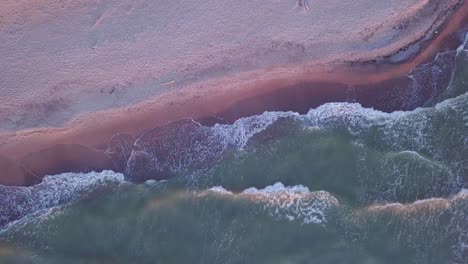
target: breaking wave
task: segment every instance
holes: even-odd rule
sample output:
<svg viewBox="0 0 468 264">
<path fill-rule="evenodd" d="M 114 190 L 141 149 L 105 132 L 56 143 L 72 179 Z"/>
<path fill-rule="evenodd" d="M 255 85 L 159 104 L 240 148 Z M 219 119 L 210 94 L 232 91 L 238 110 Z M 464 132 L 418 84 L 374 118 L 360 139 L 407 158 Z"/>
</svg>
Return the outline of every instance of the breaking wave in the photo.
<svg viewBox="0 0 468 264">
<path fill-rule="evenodd" d="M 119 184 L 124 180 L 124 175 L 110 171 L 104 171 L 100 173 L 66 173 L 58 175 L 44 177 L 43 181 L 36 185 L 28 187 L 14 187 L 0 186 L 0 212 L 0 226 L 5 224 L 11 221 L 19 219 L 29 214 L 63 204 L 75 201 L 81 197 L 106 188 L 110 188 Z"/>
<path fill-rule="evenodd" d="M 268 186 L 260 190 L 253 187 L 249 188 L 238 194 L 234 194 L 219 186 L 210 188 L 209 191 L 242 199 L 249 199 L 250 201 L 263 204 L 263 209 L 269 213 L 270 215 L 279 219 L 285 219 L 291 221 L 299 221 L 305 224 L 315 223 L 316 224 L 326 223 L 326 213 L 331 207 L 335 207 L 339 205 L 338 200 L 329 193 L 324 191 L 310 192 L 308 188 L 301 185 L 286 187 L 281 183 L 275 183 L 274 185 Z"/>
</svg>

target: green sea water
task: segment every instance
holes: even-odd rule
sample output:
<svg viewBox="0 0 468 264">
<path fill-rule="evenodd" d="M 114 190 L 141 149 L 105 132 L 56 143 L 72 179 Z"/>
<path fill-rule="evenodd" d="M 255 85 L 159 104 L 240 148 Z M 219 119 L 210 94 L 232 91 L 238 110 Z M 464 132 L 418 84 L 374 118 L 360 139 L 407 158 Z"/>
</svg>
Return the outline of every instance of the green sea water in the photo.
<svg viewBox="0 0 468 264">
<path fill-rule="evenodd" d="M 414 111 L 386 113 L 364 108 L 354 103 L 327 103 L 303 115 L 287 112 L 272 112 L 238 120 L 233 124 L 204 127 L 189 119 L 147 133 L 137 140 L 127 162 L 125 174 L 109 172 L 47 176 L 41 184 L 31 187 L 0 188 L 3 226 L 0 230 L 0 263 L 435 263 L 468 263 L 468 52 L 461 48 L 455 53 L 451 81 L 448 88 Z M 162 181 L 158 175 L 166 175 L 168 179 Z"/>
</svg>

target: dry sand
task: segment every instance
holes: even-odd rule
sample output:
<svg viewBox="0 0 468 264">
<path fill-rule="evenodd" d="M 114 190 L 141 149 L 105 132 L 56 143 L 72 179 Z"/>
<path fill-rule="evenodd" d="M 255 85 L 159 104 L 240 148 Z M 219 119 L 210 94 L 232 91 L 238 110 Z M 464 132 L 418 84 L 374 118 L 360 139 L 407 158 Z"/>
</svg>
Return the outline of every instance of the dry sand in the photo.
<svg viewBox="0 0 468 264">
<path fill-rule="evenodd" d="M 430 59 L 444 44 L 448 37 L 466 21 L 467 5 L 465 0 L 403 0 L 395 1 L 357 0 L 308 0 L 310 11 L 298 7 L 295 0 L 241 0 L 237 1 L 193 0 L 163 2 L 146 0 L 90 1 L 40 0 L 36 2 L 4 0 L 0 10 L 0 154 L 14 161 L 27 157 L 31 162 L 31 154 L 58 144 L 79 144 L 92 147 L 102 147 L 112 135 L 119 132 L 136 135 L 153 126 L 187 116 L 198 118 L 220 113 L 231 119 L 269 109 L 272 100 L 255 100 L 274 91 L 286 91 L 301 84 L 311 90 L 309 97 L 322 104 L 328 93 L 342 93 L 342 85 L 351 85 L 368 89 L 375 87 L 391 87 L 388 82 L 405 76 L 413 67 Z M 55 160 L 50 159 L 44 167 L 60 166 Z"/>
</svg>

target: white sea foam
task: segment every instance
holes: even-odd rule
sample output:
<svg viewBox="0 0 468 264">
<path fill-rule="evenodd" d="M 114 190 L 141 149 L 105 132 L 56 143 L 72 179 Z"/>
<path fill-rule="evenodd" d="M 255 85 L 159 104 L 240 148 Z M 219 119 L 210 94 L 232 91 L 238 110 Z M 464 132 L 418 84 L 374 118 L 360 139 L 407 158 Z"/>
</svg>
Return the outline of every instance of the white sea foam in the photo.
<svg viewBox="0 0 468 264">
<path fill-rule="evenodd" d="M 468 196 L 468 189 L 463 188 L 463 190 L 462 188 L 458 194 L 460 196 Z"/>
<path fill-rule="evenodd" d="M 310 192 L 309 188 L 302 185 L 288 186 L 284 186 L 284 184 L 280 182 L 268 186 L 263 189 L 258 189 L 254 187 L 249 188 L 244 190 L 241 194 L 253 194 L 268 195 L 272 195 L 287 192 L 287 193 L 302 194 L 306 194 L 310 193 Z"/>
<path fill-rule="evenodd" d="M 84 195 L 92 192 L 102 187 L 115 186 L 124 181 L 124 175 L 120 173 L 116 173 L 112 171 L 102 171 L 104 172 L 78 173 L 66 173 L 50 176 L 45 176 L 42 182 L 36 185 L 28 187 L 16 187 L 0 186 L 0 208 L 2 213 L 0 215 L 0 224 L 4 224 L 10 221 L 22 218 L 26 215 L 62 204 L 72 202 L 77 200 Z"/>
<path fill-rule="evenodd" d="M 221 194 L 230 194 L 232 195 L 233 193 L 227 190 L 221 186 L 215 186 L 211 188 L 207 191 L 210 191 Z"/>
<path fill-rule="evenodd" d="M 285 117 L 294 118 L 294 117 L 298 118 L 301 116 L 297 113 L 293 112 L 264 112 L 263 114 L 239 119 L 232 124 L 217 124 L 211 128 L 213 132 L 221 137 L 225 140 L 226 144 L 234 147 L 238 149 L 243 149 L 250 139 L 255 135 L 263 131 L 279 119 Z"/>
<path fill-rule="evenodd" d="M 458 47 L 456 51 L 457 51 L 457 55 L 465 50 L 465 52 L 468 48 L 468 33 L 466 33 L 464 39 L 463 43 Z"/>
<path fill-rule="evenodd" d="M 327 212 L 331 207 L 335 207 L 339 205 L 338 200 L 329 193 L 324 191 L 316 191 L 312 192 L 306 187 L 302 185 L 290 186 L 286 186 L 279 182 L 273 185 L 265 187 L 264 189 L 258 189 L 253 187 L 249 188 L 238 194 L 234 194 L 222 187 L 217 186 L 207 190 L 224 195 L 228 195 L 251 200 L 254 202 L 262 204 L 265 211 L 272 216 L 279 219 L 283 219 L 291 221 L 295 220 L 307 224 L 322 224 L 326 223 L 326 216 Z"/>
</svg>

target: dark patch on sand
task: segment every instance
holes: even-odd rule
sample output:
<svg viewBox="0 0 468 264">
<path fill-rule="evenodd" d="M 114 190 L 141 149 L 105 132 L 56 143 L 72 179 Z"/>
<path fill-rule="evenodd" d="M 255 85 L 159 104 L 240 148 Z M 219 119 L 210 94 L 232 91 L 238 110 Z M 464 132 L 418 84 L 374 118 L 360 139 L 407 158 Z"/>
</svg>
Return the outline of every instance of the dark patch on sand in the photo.
<svg viewBox="0 0 468 264">
<path fill-rule="evenodd" d="M 38 183 L 44 176 L 70 172 L 82 172 L 101 171 L 107 169 L 114 169 L 113 163 L 109 155 L 102 151 L 97 150 L 78 144 L 59 144 L 52 147 L 35 152 L 29 154 L 20 161 L 21 165 L 38 176 Z"/>
<path fill-rule="evenodd" d="M 23 185 L 27 186 L 35 184 L 38 180 L 35 175 L 26 169 L 15 162 L 10 160 L 6 157 L 0 156 L 0 166 L 1 170 L 0 175 L 0 185 L 14 186 Z"/>
</svg>

